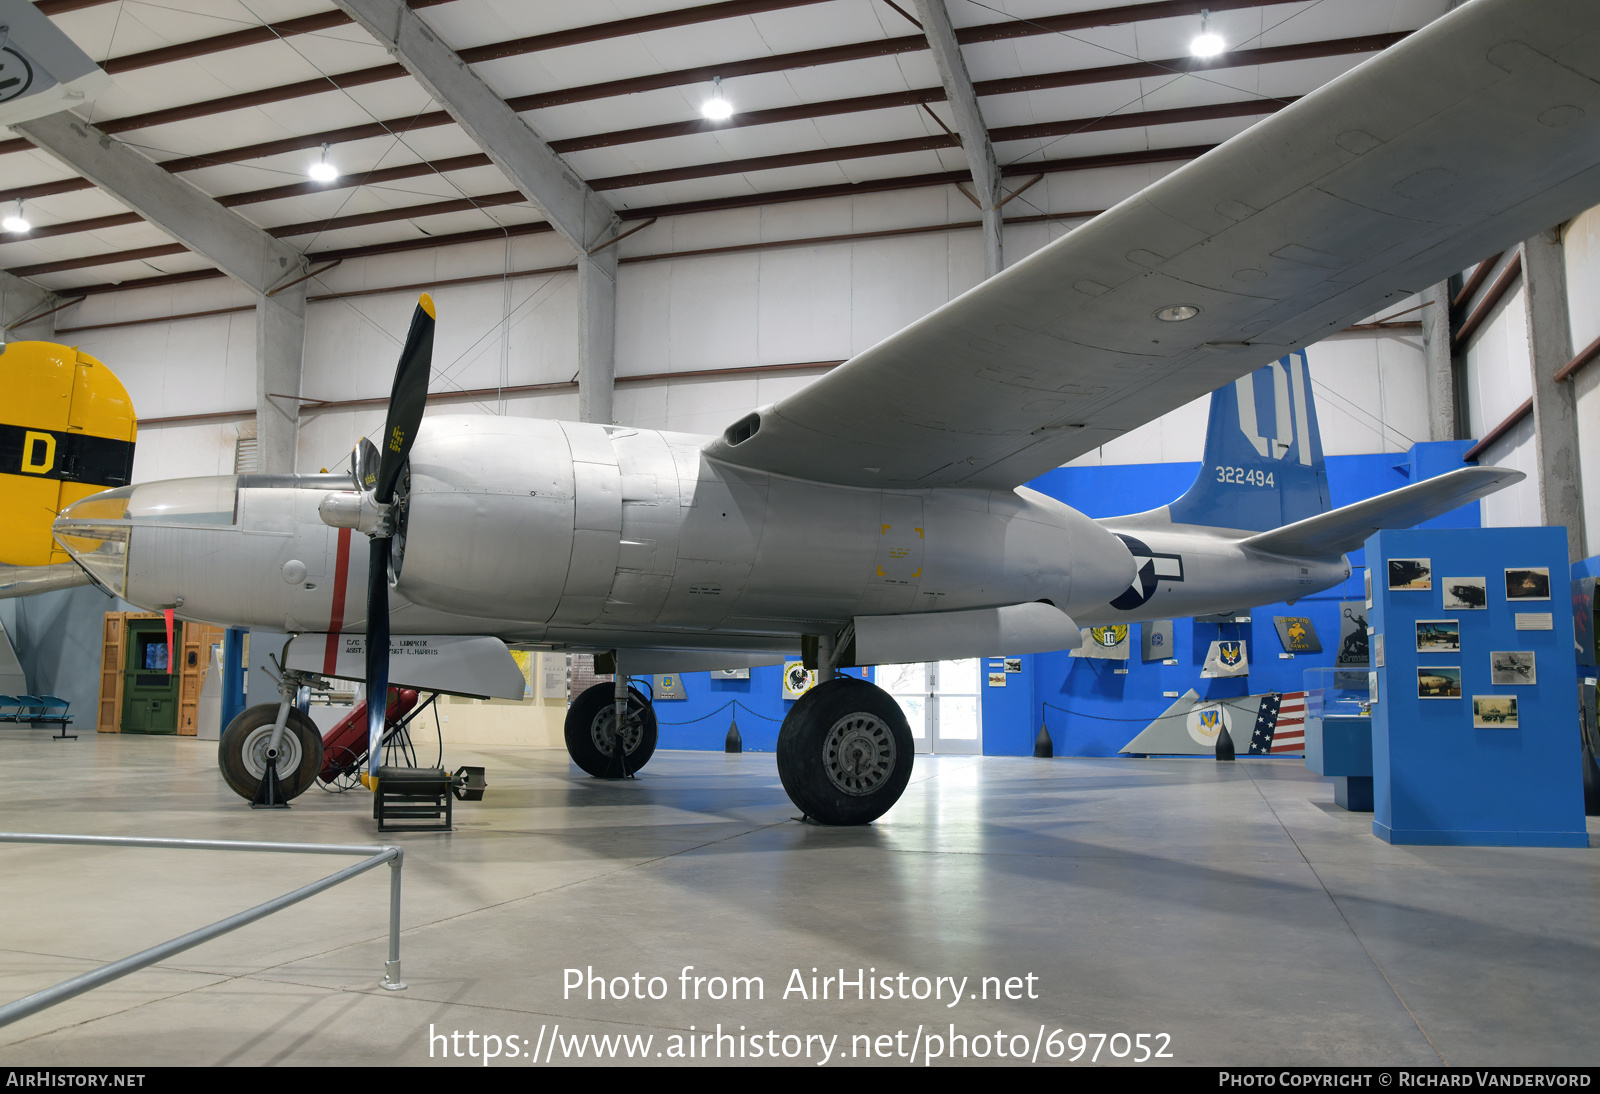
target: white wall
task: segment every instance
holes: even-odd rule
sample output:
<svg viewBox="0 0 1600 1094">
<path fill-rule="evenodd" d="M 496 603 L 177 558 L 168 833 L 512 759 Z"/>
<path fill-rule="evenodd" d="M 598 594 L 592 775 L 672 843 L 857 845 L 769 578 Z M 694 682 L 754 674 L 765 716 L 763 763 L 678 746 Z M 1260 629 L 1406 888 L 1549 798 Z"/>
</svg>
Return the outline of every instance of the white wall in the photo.
<svg viewBox="0 0 1600 1094">
<path fill-rule="evenodd" d="M 1600 336 L 1600 208 L 1583 213 L 1569 225 L 1564 238 L 1570 326 L 1574 353 L 1581 351 Z M 1580 472 L 1584 486 L 1583 497 L 1587 555 L 1600 554 L 1600 431 L 1594 423 L 1600 422 L 1600 362 L 1587 367 L 1574 378 L 1579 424 L 1579 450 Z"/>
</svg>

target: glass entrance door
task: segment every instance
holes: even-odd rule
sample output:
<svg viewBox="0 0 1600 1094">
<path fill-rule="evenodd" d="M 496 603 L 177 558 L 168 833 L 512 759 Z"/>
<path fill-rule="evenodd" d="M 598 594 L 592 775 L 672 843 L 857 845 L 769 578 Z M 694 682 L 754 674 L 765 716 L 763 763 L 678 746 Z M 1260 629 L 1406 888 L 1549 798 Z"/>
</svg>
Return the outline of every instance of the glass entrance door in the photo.
<svg viewBox="0 0 1600 1094">
<path fill-rule="evenodd" d="M 947 754 L 979 754 L 982 748 L 981 703 L 981 662 L 978 658 L 930 663 L 882 666 L 877 669 L 877 683 L 896 699 L 906 716 L 918 753 Z"/>
</svg>

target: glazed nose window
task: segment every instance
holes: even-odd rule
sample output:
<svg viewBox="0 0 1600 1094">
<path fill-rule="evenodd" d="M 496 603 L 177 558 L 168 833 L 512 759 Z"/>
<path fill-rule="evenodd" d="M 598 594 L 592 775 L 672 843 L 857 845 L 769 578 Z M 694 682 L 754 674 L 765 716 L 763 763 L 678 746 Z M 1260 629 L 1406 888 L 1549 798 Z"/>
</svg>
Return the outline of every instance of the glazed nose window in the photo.
<svg viewBox="0 0 1600 1094">
<path fill-rule="evenodd" d="M 120 596 L 126 594 L 126 572 L 131 531 L 140 525 L 194 525 L 211 527 L 234 524 L 238 483 L 235 475 L 154 482 L 110 490 L 87 497 L 66 507 L 52 526 L 56 537 L 78 563 L 101 585 Z"/>
</svg>

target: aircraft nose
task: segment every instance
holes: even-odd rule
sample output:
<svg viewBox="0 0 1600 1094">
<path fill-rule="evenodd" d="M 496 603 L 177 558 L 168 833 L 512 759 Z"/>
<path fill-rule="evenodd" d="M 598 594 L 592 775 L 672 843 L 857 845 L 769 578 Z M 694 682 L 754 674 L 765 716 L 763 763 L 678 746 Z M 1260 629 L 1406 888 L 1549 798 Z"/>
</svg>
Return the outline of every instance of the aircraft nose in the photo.
<svg viewBox="0 0 1600 1094">
<path fill-rule="evenodd" d="M 108 490 L 79 500 L 63 509 L 52 526 L 55 536 L 72 557 L 101 585 L 119 596 L 126 597 L 127 565 L 133 530 L 139 526 L 226 525 L 234 524 L 237 493 L 237 476 L 216 477 L 160 481 Z"/>
</svg>

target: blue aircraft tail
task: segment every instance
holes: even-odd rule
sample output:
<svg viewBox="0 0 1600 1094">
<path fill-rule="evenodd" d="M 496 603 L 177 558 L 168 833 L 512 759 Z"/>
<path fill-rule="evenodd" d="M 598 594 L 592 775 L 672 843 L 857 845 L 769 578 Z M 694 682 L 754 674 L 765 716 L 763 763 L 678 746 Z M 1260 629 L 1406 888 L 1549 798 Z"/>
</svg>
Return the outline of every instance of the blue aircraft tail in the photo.
<svg viewBox="0 0 1600 1094">
<path fill-rule="evenodd" d="M 1326 472 L 1305 353 L 1301 350 L 1213 392 L 1203 462 L 1198 476 L 1187 492 L 1170 506 L 1171 520 L 1180 523 L 1264 532 L 1331 509 Z"/>
</svg>

